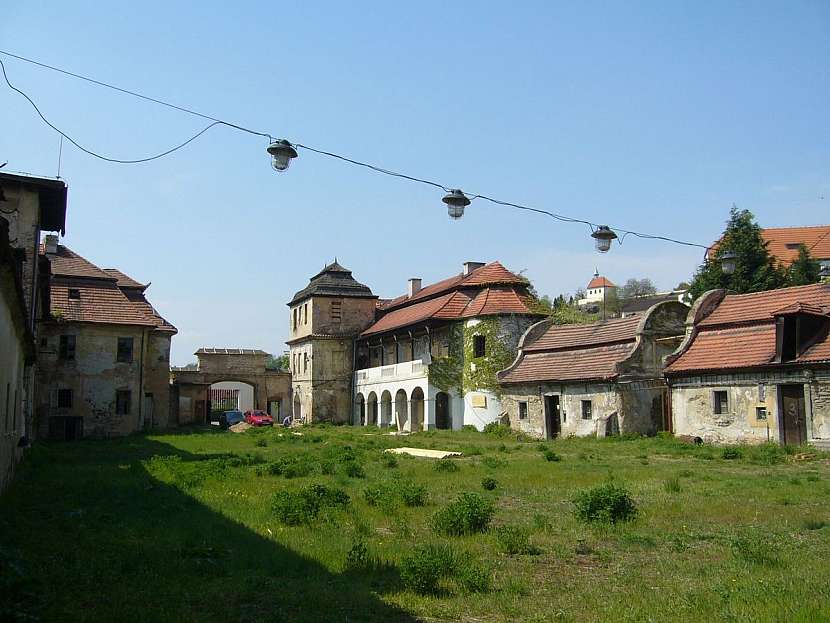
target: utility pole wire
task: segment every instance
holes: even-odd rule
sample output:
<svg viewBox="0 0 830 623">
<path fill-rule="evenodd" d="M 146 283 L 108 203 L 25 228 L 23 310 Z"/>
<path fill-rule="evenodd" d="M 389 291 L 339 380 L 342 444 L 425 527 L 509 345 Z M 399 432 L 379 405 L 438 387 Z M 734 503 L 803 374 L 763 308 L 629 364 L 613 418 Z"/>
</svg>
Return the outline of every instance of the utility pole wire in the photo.
<svg viewBox="0 0 830 623">
<path fill-rule="evenodd" d="M 105 161 L 122 164 L 136 164 L 161 158 L 184 147 L 217 125 L 222 125 L 254 135 L 265 137 L 274 142 L 272 134 L 258 131 L 155 98 L 31 59 L 0 49 L 0 54 L 107 88 L 213 122 L 182 143 L 159 154 L 141 159 L 125 160 L 103 156 L 82 146 L 46 119 L 32 99 L 25 93 L 12 85 L 6 74 L 5 65 L 0 61 L 4 79 L 9 87 L 24 97 L 33 107 L 44 123 L 60 134 L 85 153 Z M 450 192 L 451 188 L 438 182 L 394 171 L 331 152 L 299 143 L 293 143 L 296 147 L 336 159 L 386 175 L 432 186 Z M 497 205 L 543 214 L 562 222 L 586 224 L 593 232 L 599 225 L 586 220 L 559 214 L 541 209 L 497 199 L 481 194 L 473 194 L 470 199 L 481 199 Z M 711 247 L 706 245 L 674 239 L 666 236 L 644 233 L 609 225 L 613 229 L 624 234 L 618 241 L 620 245 L 627 234 L 644 239 L 659 240 L 676 244 L 704 249 L 704 258 Z"/>
</svg>

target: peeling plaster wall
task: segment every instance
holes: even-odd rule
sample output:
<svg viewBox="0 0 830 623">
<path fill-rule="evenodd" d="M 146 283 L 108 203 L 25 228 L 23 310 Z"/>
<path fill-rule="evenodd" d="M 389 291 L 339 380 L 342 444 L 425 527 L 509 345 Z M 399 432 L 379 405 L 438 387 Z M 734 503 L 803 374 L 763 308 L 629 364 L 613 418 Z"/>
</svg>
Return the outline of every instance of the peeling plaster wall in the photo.
<svg viewBox="0 0 830 623">
<path fill-rule="evenodd" d="M 291 336 L 301 340 L 290 344 L 289 354 L 292 373 L 292 387 L 294 398 L 291 404 L 293 416 L 304 418 L 307 423 L 326 421 L 341 423 L 350 422 L 353 413 L 352 398 L 352 386 L 354 343 L 353 338 L 374 321 L 376 302 L 375 298 L 327 297 L 314 296 L 294 307 L 300 308 L 307 303 L 309 307 L 309 326 L 300 325 L 297 331 L 292 331 Z M 340 302 L 340 317 L 332 316 L 332 302 Z M 294 407 L 297 403 L 301 406 L 299 414 Z M 394 344 L 391 344 L 392 354 L 394 358 Z M 289 311 L 290 318 L 293 313 L 293 307 Z M 304 366 L 308 356 L 308 368 Z"/>
<path fill-rule="evenodd" d="M 49 436 L 49 417 L 71 416 L 83 418 L 83 436 L 100 438 L 124 435 L 152 426 L 165 428 L 169 423 L 169 359 L 170 337 L 166 335 L 155 335 L 143 328 L 134 326 L 72 323 L 41 323 L 41 338 L 45 340 L 45 346 L 41 343 L 38 358 L 38 376 L 36 402 L 38 428 L 40 436 Z M 61 334 L 76 335 L 75 360 L 59 360 L 59 343 Z M 133 361 L 129 363 L 116 362 L 118 337 L 133 337 Z M 116 393 L 119 389 L 131 391 L 130 413 L 121 415 L 116 414 Z M 56 392 L 60 389 L 72 389 L 72 408 L 59 408 L 56 403 Z"/>
<path fill-rule="evenodd" d="M 535 385 L 515 385 L 505 386 L 502 403 L 508 415 L 511 427 L 531 435 L 542 438 L 546 437 L 545 421 L 544 395 L 560 396 L 561 436 L 604 436 L 606 419 L 621 410 L 621 400 L 617 391 L 613 384 L 542 384 Z M 590 400 L 592 405 L 592 419 L 582 419 L 582 400 Z M 519 401 L 526 401 L 528 405 L 528 414 L 526 419 L 518 419 L 518 405 Z M 624 427 L 624 418 L 619 418 L 621 432 L 628 432 Z"/>
<path fill-rule="evenodd" d="M 693 376 L 672 379 L 671 398 L 675 434 L 699 436 L 706 442 L 719 443 L 759 443 L 780 441 L 780 424 L 778 398 L 778 384 L 805 384 L 809 389 L 805 393 L 805 406 L 808 439 L 830 439 L 830 370 L 818 370 L 808 374 L 804 369 L 767 372 Z M 712 395 L 713 391 L 726 391 L 728 398 L 728 413 L 715 415 Z M 757 407 L 766 407 L 767 420 L 756 419 Z"/>
</svg>

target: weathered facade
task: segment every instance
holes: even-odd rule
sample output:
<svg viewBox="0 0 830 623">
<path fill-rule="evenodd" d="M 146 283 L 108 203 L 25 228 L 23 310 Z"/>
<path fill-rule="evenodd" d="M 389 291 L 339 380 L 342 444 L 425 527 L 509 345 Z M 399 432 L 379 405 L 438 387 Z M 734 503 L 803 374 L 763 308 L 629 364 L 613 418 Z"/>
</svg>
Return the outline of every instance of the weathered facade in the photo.
<svg viewBox="0 0 830 623">
<path fill-rule="evenodd" d="M 166 428 L 170 423 L 169 368 L 170 340 L 177 330 L 155 311 L 145 297 L 147 287 L 114 269 L 101 269 L 64 246 L 57 244 L 57 237 L 47 236 L 43 251 L 51 266 L 50 316 L 40 322 L 38 345 L 37 427 L 41 435 L 57 439 L 117 436 L 151 428 Z"/>
<path fill-rule="evenodd" d="M 509 271 L 497 261 L 489 264 L 466 262 L 462 273 L 422 288 L 420 279 L 410 280 L 407 294 L 379 305 L 376 320 L 361 333 L 356 343 L 355 408 L 354 422 L 395 427 L 401 430 L 456 429 L 468 424 L 480 429 L 499 418 L 503 410 L 496 373 L 514 357 L 520 337 L 541 315 L 536 311 L 527 280 Z"/>
<path fill-rule="evenodd" d="M 35 344 L 37 329 L 36 320 L 48 303 L 49 265 L 40 260 L 37 252 L 41 231 L 62 231 L 65 226 L 67 188 L 63 181 L 0 173 L 0 492 L 11 479 L 16 465 L 34 435 L 32 405 L 35 388 L 34 366 L 36 359 Z"/>
<path fill-rule="evenodd" d="M 684 333 L 684 323 L 688 307 L 675 301 L 657 304 L 641 315 L 580 325 L 556 325 L 551 318 L 535 324 L 522 337 L 515 361 L 498 375 L 503 391 L 502 403 L 512 428 L 542 438 L 553 438 L 561 435 L 598 436 L 620 433 L 652 434 L 667 427 L 667 389 L 662 377 L 662 359 L 676 348 Z"/>
<path fill-rule="evenodd" d="M 247 384 L 252 388 L 254 408 L 265 411 L 279 421 L 291 412 L 291 375 L 287 371 L 267 369 L 266 364 L 269 355 L 265 351 L 254 349 L 224 348 L 201 348 L 195 352 L 198 362 L 197 370 L 176 369 L 171 372 L 173 397 L 174 422 L 181 425 L 208 423 L 212 408 L 209 392 L 211 385 L 228 381 Z"/>
<path fill-rule="evenodd" d="M 710 291 L 701 296 L 689 312 L 685 339 L 680 348 L 667 359 L 666 376 L 671 388 L 672 412 L 675 432 L 718 443 L 760 443 L 769 441 L 787 444 L 813 443 L 830 446 L 830 284 L 815 284 L 750 294 L 731 295 L 722 290 Z"/>
<path fill-rule="evenodd" d="M 349 422 L 352 410 L 352 377 L 354 362 L 354 338 L 374 320 L 377 298 L 368 287 L 356 281 L 349 270 L 345 269 L 335 261 L 311 278 L 308 285 L 296 293 L 289 304 L 290 337 L 288 341 L 293 395 L 292 411 L 294 419 L 305 422 Z"/>
</svg>

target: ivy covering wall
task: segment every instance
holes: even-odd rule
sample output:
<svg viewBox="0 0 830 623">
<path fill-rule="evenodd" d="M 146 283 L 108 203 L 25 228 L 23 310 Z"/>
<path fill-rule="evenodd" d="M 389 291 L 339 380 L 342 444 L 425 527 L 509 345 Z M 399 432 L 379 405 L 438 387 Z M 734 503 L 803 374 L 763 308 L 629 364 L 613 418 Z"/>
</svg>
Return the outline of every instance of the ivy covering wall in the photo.
<svg viewBox="0 0 830 623">
<path fill-rule="evenodd" d="M 515 351 L 504 339 L 500 318 L 494 317 L 480 318 L 479 323 L 464 328 L 464 353 L 463 388 L 464 392 L 476 390 L 487 390 L 492 392 L 497 396 L 501 396 L 501 388 L 497 379 L 497 373 L 511 364 L 515 357 Z M 485 356 L 476 358 L 474 354 L 474 339 L 477 335 L 485 337 Z"/>
<path fill-rule="evenodd" d="M 445 392 L 455 391 L 463 396 L 462 374 L 463 376 L 464 343 L 463 328 L 460 323 L 453 323 L 449 329 L 449 355 L 442 357 L 434 357 L 428 369 L 428 379 L 430 384 Z"/>
<path fill-rule="evenodd" d="M 473 326 L 464 326 L 462 322 L 451 325 L 449 335 L 449 355 L 442 357 L 434 357 L 428 371 L 429 383 L 445 392 L 454 390 L 460 395 L 476 390 L 486 390 L 500 396 L 501 388 L 497 380 L 497 372 L 509 366 L 515 358 L 515 346 L 506 339 L 500 319 L 496 317 L 485 317 Z M 474 357 L 474 338 L 478 335 L 485 337 L 485 357 Z"/>
</svg>

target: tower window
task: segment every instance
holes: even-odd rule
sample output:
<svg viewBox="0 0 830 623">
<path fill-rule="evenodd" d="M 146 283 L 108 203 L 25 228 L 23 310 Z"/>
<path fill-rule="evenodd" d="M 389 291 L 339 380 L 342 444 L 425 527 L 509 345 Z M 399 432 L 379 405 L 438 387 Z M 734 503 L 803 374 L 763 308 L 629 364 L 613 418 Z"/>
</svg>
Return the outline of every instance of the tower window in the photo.
<svg viewBox="0 0 830 623">
<path fill-rule="evenodd" d="M 484 357 L 486 353 L 486 340 L 485 336 L 481 335 L 474 335 L 474 357 L 478 358 L 480 357 Z"/>
<path fill-rule="evenodd" d="M 342 312 L 341 301 L 331 301 L 331 319 L 333 320 L 340 321 L 342 316 L 341 315 Z"/>
</svg>

